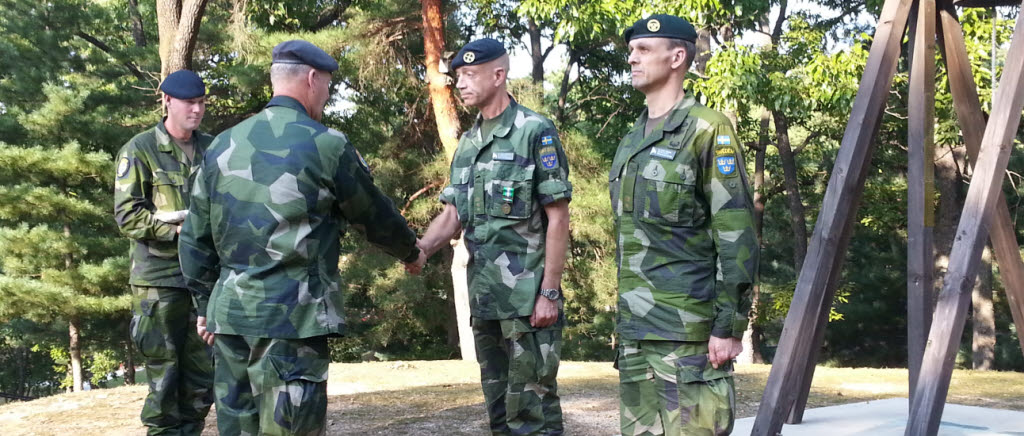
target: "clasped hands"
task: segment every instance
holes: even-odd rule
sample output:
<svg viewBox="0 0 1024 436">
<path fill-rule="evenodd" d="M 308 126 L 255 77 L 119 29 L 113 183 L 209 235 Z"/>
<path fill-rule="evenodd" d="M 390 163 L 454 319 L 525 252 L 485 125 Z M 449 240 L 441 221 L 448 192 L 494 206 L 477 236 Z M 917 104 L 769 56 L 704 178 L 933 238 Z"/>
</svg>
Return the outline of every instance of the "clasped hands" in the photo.
<svg viewBox="0 0 1024 436">
<path fill-rule="evenodd" d="M 416 261 L 403 264 L 407 273 L 414 275 L 419 275 L 424 267 L 427 260 L 427 255 L 426 248 L 422 244 L 421 240 L 417 237 L 416 244 L 417 248 L 419 248 L 419 255 Z"/>
</svg>

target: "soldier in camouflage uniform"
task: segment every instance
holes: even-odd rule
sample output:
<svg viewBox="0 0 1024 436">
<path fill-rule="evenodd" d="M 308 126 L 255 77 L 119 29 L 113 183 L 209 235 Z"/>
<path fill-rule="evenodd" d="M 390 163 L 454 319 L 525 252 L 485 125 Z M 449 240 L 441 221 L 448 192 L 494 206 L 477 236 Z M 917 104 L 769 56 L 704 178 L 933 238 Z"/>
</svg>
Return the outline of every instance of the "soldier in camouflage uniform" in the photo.
<svg viewBox="0 0 1024 436">
<path fill-rule="evenodd" d="M 640 20 L 625 32 L 634 87 L 646 95 L 648 107 L 619 145 L 609 174 L 611 203 L 615 219 L 619 292 L 617 330 L 621 338 L 617 361 L 620 377 L 621 434 L 625 436 L 646 435 L 714 435 L 731 433 L 735 398 L 731 361 L 742 349 L 740 340 L 747 325 L 748 292 L 753 283 L 758 262 L 758 246 L 754 229 L 752 203 L 739 144 L 727 117 L 703 106 L 683 91 L 683 79 L 695 55 L 696 32 L 687 21 L 667 14 Z"/>
<path fill-rule="evenodd" d="M 425 259 L 415 245 L 416 236 L 390 200 L 378 190 L 364 161 L 343 134 L 319 123 L 328 98 L 331 73 L 339 66 L 326 52 L 305 41 L 286 41 L 274 47 L 271 77 L 275 95 L 264 110 L 220 134 L 210 146 L 196 178 L 190 210 L 180 237 L 182 269 L 215 338 L 215 390 L 218 429 L 221 435 L 262 434 L 312 435 L 325 433 L 326 385 L 330 360 L 327 338 L 345 333 L 343 298 L 339 272 L 340 238 L 349 226 L 364 233 L 368 241 L 394 256 L 421 267 Z"/>
<path fill-rule="evenodd" d="M 131 335 L 134 344 L 144 357 L 149 390 L 141 415 L 150 435 L 198 435 L 202 431 L 205 418 L 213 401 L 213 365 L 210 347 L 198 336 L 196 311 L 185 285 L 178 258 L 177 239 L 182 216 L 188 207 L 190 181 L 194 175 L 195 161 L 199 160 L 213 137 L 197 130 L 205 111 L 205 87 L 201 79 L 191 71 L 181 70 L 167 76 L 161 86 L 168 115 L 153 128 L 132 138 L 118 153 L 114 195 L 114 215 L 121 232 L 132 240 L 130 284 L 133 291 Z"/>
<path fill-rule="evenodd" d="M 457 87 L 465 104 L 481 109 L 475 125 L 462 136 L 451 165 L 451 183 L 440 196 L 445 210 L 431 223 L 420 244 L 429 256 L 462 230 L 470 257 L 467 273 L 472 323 L 484 394 L 493 435 L 562 435 L 563 425 L 556 380 L 560 356 L 564 321 L 560 288 L 568 236 L 568 205 L 571 195 L 566 158 L 552 122 L 515 102 L 507 93 L 505 82 L 509 59 L 503 46 L 491 38 L 469 42 L 456 56 L 452 65 L 458 78 Z"/>
</svg>

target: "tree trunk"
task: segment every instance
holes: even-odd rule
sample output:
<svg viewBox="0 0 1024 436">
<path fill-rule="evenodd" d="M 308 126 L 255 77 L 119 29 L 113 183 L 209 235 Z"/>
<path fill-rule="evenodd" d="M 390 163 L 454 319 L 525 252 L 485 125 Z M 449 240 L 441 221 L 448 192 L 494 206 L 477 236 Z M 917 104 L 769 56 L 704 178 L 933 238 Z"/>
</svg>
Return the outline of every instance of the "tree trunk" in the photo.
<svg viewBox="0 0 1024 436">
<path fill-rule="evenodd" d="M 764 109 L 761 115 L 759 140 L 755 156 L 755 168 L 753 176 L 754 206 L 754 223 L 759 245 L 762 245 L 763 221 L 765 205 L 764 186 L 764 177 L 765 159 L 768 142 L 768 132 L 770 121 L 770 112 Z M 755 363 L 765 363 L 764 356 L 760 353 L 762 333 L 760 327 L 756 324 L 757 318 L 757 309 L 760 297 L 760 291 L 759 280 L 756 280 L 751 292 L 751 310 L 749 316 L 749 326 L 742 339 L 743 351 L 737 358 L 737 362 L 746 364 Z"/>
<path fill-rule="evenodd" d="M 545 60 L 546 56 L 542 49 L 542 38 L 541 31 L 534 18 L 528 18 L 528 33 L 530 37 L 532 65 L 532 72 L 531 76 L 534 84 L 543 84 L 544 78 L 544 68 L 543 64 Z"/>
<path fill-rule="evenodd" d="M 711 29 L 707 28 L 698 29 L 698 36 L 695 44 L 697 53 L 694 58 L 693 69 L 700 76 L 705 76 L 706 66 L 711 56 L 711 49 L 710 45 L 711 41 Z"/>
<path fill-rule="evenodd" d="M 161 64 L 161 78 L 180 69 L 192 69 L 192 53 L 194 49 L 207 0 L 157 0 L 157 9 Z"/>
<path fill-rule="evenodd" d="M 448 162 L 453 159 L 458 143 L 460 128 L 449 77 L 439 72 L 439 64 L 445 44 L 440 0 L 421 0 L 422 8 L 425 51 L 425 65 L 427 69 L 428 88 L 440 139 Z M 451 267 L 454 299 L 452 301 L 455 307 L 461 355 L 463 360 L 476 361 L 475 346 L 470 321 L 467 275 L 468 252 L 460 239 L 454 248 L 454 258 Z"/>
<path fill-rule="evenodd" d="M 787 198 L 791 216 L 791 225 L 794 237 L 794 265 L 795 271 L 800 271 L 806 254 L 807 246 L 807 232 L 804 214 L 804 207 L 800 196 L 797 170 L 795 162 L 795 157 L 792 151 L 788 134 L 788 119 L 782 112 L 773 112 L 778 140 L 776 145 L 782 162 Z"/>
<path fill-rule="evenodd" d="M 555 117 L 559 124 L 563 123 L 567 114 L 565 111 L 567 96 L 572 86 L 572 82 L 570 82 L 570 77 L 573 66 L 578 62 L 582 54 L 582 52 L 571 47 L 569 49 L 569 60 L 566 68 L 563 74 L 559 90 L 557 107 Z"/>
<path fill-rule="evenodd" d="M 79 320 L 73 316 L 69 321 L 69 348 L 70 360 L 73 382 L 71 389 L 75 392 L 79 392 L 83 390 L 83 378 L 82 358 L 78 325 Z"/>
<path fill-rule="evenodd" d="M 145 36 L 142 18 L 138 10 L 138 0 L 128 0 L 129 5 L 128 10 L 132 25 L 132 34 L 136 47 L 145 47 L 147 43 Z"/>
<path fill-rule="evenodd" d="M 985 247 L 976 283 L 972 293 L 972 328 L 973 332 L 972 349 L 973 370 L 989 370 L 993 369 L 996 338 L 995 333 L 995 318 L 992 298 L 993 286 L 992 261 L 992 252 L 990 243 Z"/>
</svg>

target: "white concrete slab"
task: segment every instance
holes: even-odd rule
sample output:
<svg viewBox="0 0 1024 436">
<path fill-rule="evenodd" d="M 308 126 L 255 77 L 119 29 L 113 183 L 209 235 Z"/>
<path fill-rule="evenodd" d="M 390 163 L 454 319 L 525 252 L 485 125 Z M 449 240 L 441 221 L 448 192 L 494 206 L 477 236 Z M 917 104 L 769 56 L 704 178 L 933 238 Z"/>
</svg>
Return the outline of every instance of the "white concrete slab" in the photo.
<svg viewBox="0 0 1024 436">
<path fill-rule="evenodd" d="M 903 436 L 908 416 L 908 400 L 904 398 L 893 398 L 882 400 L 811 409 L 805 411 L 803 423 L 796 425 L 784 425 L 781 434 L 785 436 L 845 436 L 860 435 L 883 436 Z M 1024 412 L 951 404 L 945 404 L 938 436 L 1024 436 Z M 749 435 L 755 419 L 751 417 L 737 420 L 734 429 L 733 435 Z"/>
</svg>

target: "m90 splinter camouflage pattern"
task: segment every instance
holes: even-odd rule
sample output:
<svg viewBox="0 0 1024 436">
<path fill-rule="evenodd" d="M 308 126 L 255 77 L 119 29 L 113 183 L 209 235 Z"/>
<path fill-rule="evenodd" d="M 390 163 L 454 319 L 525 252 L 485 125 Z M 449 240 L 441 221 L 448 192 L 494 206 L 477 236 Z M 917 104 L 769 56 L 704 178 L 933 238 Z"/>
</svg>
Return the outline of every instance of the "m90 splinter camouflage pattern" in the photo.
<svg viewBox="0 0 1024 436">
<path fill-rule="evenodd" d="M 217 136 L 208 150 L 196 178 L 190 212 L 183 226 L 180 245 L 183 272 L 213 333 L 284 339 L 340 334 L 344 331 L 343 297 L 339 287 L 339 238 L 350 226 L 366 234 L 367 240 L 397 258 L 412 262 L 418 255 L 416 236 L 388 198 L 377 189 L 364 162 L 344 135 L 309 118 L 304 107 L 295 98 L 275 96 L 265 110 Z"/>
<path fill-rule="evenodd" d="M 746 327 L 749 290 L 753 282 L 758 262 L 758 245 L 753 225 L 752 204 L 739 145 L 729 121 L 721 114 L 696 103 L 692 96 L 687 96 L 670 112 L 661 125 L 644 138 L 646 112 L 620 143 L 609 174 L 611 202 L 615 217 L 618 246 L 616 258 L 619 269 L 618 331 L 625 340 L 707 341 L 709 336 L 741 338 Z"/>
</svg>

